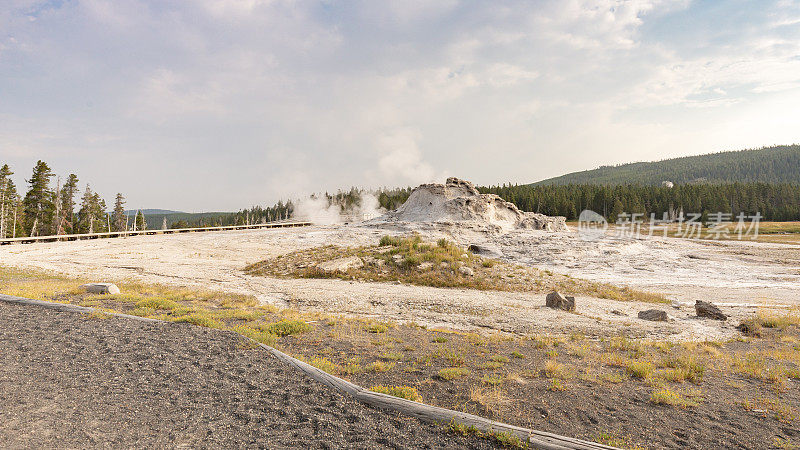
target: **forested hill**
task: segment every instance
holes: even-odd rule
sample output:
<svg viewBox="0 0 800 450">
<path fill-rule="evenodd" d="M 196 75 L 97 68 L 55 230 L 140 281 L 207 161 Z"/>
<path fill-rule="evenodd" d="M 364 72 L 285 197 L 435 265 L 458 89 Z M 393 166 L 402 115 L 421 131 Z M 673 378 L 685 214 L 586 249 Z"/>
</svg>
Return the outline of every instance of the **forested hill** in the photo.
<svg viewBox="0 0 800 450">
<path fill-rule="evenodd" d="M 541 185 L 595 184 L 610 185 L 633 184 L 656 185 L 668 180 L 676 184 L 701 183 L 749 183 L 753 182 L 772 183 L 793 183 L 800 184 L 800 145 L 789 145 L 747 150 L 724 152 L 670 159 L 654 162 L 640 162 L 614 166 L 604 166 L 596 169 L 572 173 L 540 181 L 532 184 Z"/>
</svg>

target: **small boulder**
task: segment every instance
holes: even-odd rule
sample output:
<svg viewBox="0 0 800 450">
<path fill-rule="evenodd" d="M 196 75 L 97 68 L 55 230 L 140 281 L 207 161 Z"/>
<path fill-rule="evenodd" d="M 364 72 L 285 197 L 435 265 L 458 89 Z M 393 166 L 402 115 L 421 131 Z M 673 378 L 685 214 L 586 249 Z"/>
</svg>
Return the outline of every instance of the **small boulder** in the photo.
<svg viewBox="0 0 800 450">
<path fill-rule="evenodd" d="M 494 258 L 498 258 L 503 256 L 502 252 L 496 247 L 483 244 L 470 244 L 468 247 L 468 251 L 472 253 L 480 255 Z"/>
<path fill-rule="evenodd" d="M 418 269 L 421 271 L 426 271 L 432 268 L 433 267 L 433 263 L 431 262 L 424 262 L 420 264 L 419 263 Z"/>
<path fill-rule="evenodd" d="M 348 257 L 340 258 L 318 264 L 316 267 L 320 270 L 327 273 L 338 272 L 346 272 L 351 269 L 355 269 L 363 267 L 364 264 L 360 257 L 354 256 Z"/>
<path fill-rule="evenodd" d="M 643 320 L 654 321 L 667 321 L 668 317 L 666 312 L 658 309 L 651 309 L 647 310 L 638 312 L 638 318 Z"/>
<path fill-rule="evenodd" d="M 469 267 L 465 266 L 461 266 L 458 270 L 459 273 L 465 276 L 473 276 L 474 274 L 474 270 Z"/>
<path fill-rule="evenodd" d="M 720 320 L 722 321 L 727 320 L 727 315 L 723 314 L 718 307 L 711 303 L 699 300 L 697 300 L 695 304 L 695 308 L 696 312 L 699 317 L 705 317 L 716 320 Z"/>
<path fill-rule="evenodd" d="M 547 295 L 546 300 L 546 306 L 551 308 L 560 309 L 566 311 L 575 311 L 575 301 L 574 297 L 566 296 L 566 297 L 556 291 L 555 291 Z"/>
<path fill-rule="evenodd" d="M 120 290 L 115 284 L 111 283 L 91 283 L 80 286 L 85 292 L 95 294 L 119 294 Z"/>
</svg>

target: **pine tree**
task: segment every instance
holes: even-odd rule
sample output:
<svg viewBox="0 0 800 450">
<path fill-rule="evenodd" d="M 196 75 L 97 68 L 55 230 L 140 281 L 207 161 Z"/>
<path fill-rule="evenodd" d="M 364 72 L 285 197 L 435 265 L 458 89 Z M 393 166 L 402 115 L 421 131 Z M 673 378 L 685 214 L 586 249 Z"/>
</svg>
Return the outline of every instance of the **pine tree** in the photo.
<svg viewBox="0 0 800 450">
<path fill-rule="evenodd" d="M 140 231 L 142 230 L 146 230 L 147 226 L 144 214 L 140 211 L 137 212 L 135 219 L 135 229 Z"/>
<path fill-rule="evenodd" d="M 50 188 L 50 179 L 53 175 L 52 171 L 46 163 L 39 160 L 34 168 L 31 179 L 26 181 L 31 185 L 23 200 L 24 218 L 26 232 L 31 236 L 46 235 L 50 232 L 49 225 L 52 221 L 52 217 L 54 212 L 53 193 Z"/>
<path fill-rule="evenodd" d="M 10 177 L 14 174 L 6 163 L 0 170 L 0 238 L 4 238 L 10 236 L 13 232 L 14 212 L 18 205 L 19 201 L 15 186 Z"/>
<path fill-rule="evenodd" d="M 94 233 L 100 231 L 107 227 L 106 212 L 106 205 L 104 200 L 96 193 L 92 192 L 88 183 L 86 189 L 81 201 L 81 208 L 78 214 L 78 227 L 82 233 Z"/>
<path fill-rule="evenodd" d="M 115 200 L 115 204 L 112 216 L 112 226 L 114 231 L 126 231 L 126 220 L 124 206 L 125 200 L 121 193 L 118 193 Z"/>
<path fill-rule="evenodd" d="M 623 203 L 618 197 L 614 199 L 614 203 L 608 220 L 613 223 L 617 221 L 619 215 L 625 212 Z"/>
<path fill-rule="evenodd" d="M 75 215 L 75 195 L 77 191 L 78 177 L 74 174 L 70 174 L 60 192 L 61 202 L 61 212 L 63 227 L 65 233 L 74 233 L 76 220 Z"/>
</svg>

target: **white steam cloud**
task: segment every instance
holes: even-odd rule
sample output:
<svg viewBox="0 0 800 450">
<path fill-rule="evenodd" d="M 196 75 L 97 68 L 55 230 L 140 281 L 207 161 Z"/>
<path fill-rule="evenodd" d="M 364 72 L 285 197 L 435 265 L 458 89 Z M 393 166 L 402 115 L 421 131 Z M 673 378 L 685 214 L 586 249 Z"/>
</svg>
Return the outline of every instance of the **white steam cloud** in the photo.
<svg viewBox="0 0 800 450">
<path fill-rule="evenodd" d="M 347 210 L 343 211 L 340 204 L 330 201 L 325 195 L 314 195 L 294 201 L 295 207 L 293 217 L 301 220 L 305 220 L 320 225 L 330 225 L 348 222 L 359 222 L 378 217 L 387 211 L 380 207 L 379 201 L 375 193 L 364 191 L 360 193 L 358 205 Z"/>
</svg>

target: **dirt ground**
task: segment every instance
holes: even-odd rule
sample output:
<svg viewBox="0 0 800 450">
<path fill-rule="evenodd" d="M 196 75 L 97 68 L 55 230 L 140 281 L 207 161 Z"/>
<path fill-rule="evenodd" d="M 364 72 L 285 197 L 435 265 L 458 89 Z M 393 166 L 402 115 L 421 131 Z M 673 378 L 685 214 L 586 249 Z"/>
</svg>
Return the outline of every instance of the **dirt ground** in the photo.
<svg viewBox="0 0 800 450">
<path fill-rule="evenodd" d="M 760 309 L 800 305 L 797 288 L 800 283 L 800 246 L 767 243 L 690 241 L 678 239 L 608 239 L 597 242 L 584 242 L 574 231 L 555 233 L 525 230 L 498 235 L 445 224 L 375 224 L 150 236 L 115 239 L 0 246 L 0 264 L 22 268 L 36 268 L 74 276 L 93 277 L 98 281 L 131 280 L 253 294 L 261 301 L 283 307 L 403 322 L 411 320 L 430 327 L 444 327 L 462 330 L 497 330 L 518 333 L 581 331 L 594 336 L 614 335 L 623 329 L 627 335 L 678 340 L 703 339 L 727 339 L 736 335 L 735 324 Z M 499 259 L 590 280 L 660 292 L 676 303 L 662 306 L 674 320 L 658 323 L 636 319 L 638 312 L 654 305 L 578 296 L 577 314 L 565 314 L 545 308 L 542 296 L 527 293 L 438 288 L 400 284 L 317 279 L 278 279 L 244 274 L 245 265 L 296 250 L 334 244 L 341 246 L 374 245 L 383 235 L 419 233 L 428 241 L 444 237 L 462 245 L 479 244 L 492 248 Z M 718 303 L 731 318 L 723 323 L 696 320 L 692 304 L 700 298 Z"/>
<path fill-rule="evenodd" d="M 423 224 L 406 225 L 376 224 L 369 226 L 336 226 L 182 234 L 4 246 L 0 248 L 0 264 L 22 268 L 36 268 L 74 276 L 93 277 L 98 281 L 131 280 L 253 294 L 262 302 L 284 307 L 403 322 L 411 320 L 428 326 L 467 330 L 499 330 L 516 333 L 557 332 L 578 329 L 590 335 L 613 335 L 623 328 L 627 334 L 679 340 L 698 339 L 726 339 L 735 336 L 735 324 L 759 309 L 800 304 L 797 287 L 800 283 L 800 246 L 765 243 L 688 241 L 679 239 L 643 240 L 608 239 L 598 242 L 583 242 L 574 231 L 555 233 L 525 230 L 498 235 L 455 226 Z M 657 323 L 637 320 L 637 313 L 654 305 L 577 296 L 577 313 L 566 315 L 543 307 L 543 296 L 526 293 L 437 288 L 391 283 L 375 283 L 320 279 L 278 279 L 244 274 L 245 265 L 300 249 L 332 244 L 343 246 L 374 245 L 384 235 L 418 233 L 431 242 L 443 236 L 462 245 L 476 243 L 492 248 L 501 260 L 595 281 L 661 292 L 678 307 L 664 306 L 674 321 Z M 731 319 L 722 324 L 696 320 L 692 303 L 699 298 L 721 304 Z"/>
<path fill-rule="evenodd" d="M 59 312 L 37 307 L 0 303 L 0 440 L 5 448 L 75 448 L 98 447 L 123 448 L 245 448 L 492 448 L 489 440 L 448 434 L 439 427 L 412 419 L 374 410 L 323 386 L 283 364 L 261 349 L 251 347 L 235 334 L 185 324 L 167 323 L 147 323 L 121 318 L 93 318 L 84 314 Z"/>
</svg>

